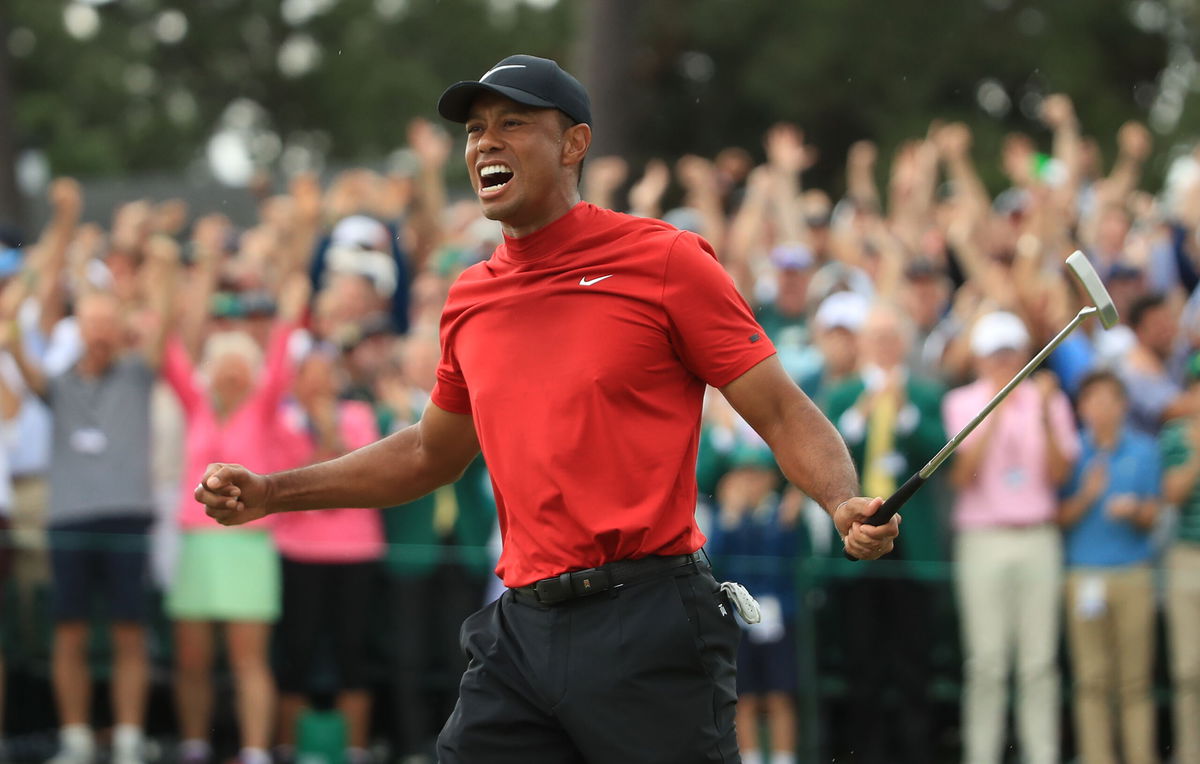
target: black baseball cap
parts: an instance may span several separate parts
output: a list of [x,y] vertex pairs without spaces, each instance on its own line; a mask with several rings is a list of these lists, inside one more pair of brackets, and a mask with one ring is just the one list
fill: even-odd
[[590,98],[581,83],[552,60],[526,55],[512,55],[500,61],[476,81],[462,81],[450,86],[441,96],[438,103],[438,111],[445,119],[461,123],[466,123],[472,102],[481,92],[494,92],[529,106],[558,109],[577,123],[591,123]]

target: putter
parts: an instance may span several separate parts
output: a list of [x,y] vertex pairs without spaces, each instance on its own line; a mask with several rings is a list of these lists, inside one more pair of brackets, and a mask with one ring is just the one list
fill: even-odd
[[[886,524],[967,437],[1004,399],[1015,387],[1032,373],[1058,346],[1062,341],[1088,317],[1097,315],[1104,329],[1110,329],[1118,323],[1119,318],[1115,305],[1091,263],[1081,251],[1077,250],[1066,259],[1066,264],[1090,299],[1092,304],[1085,307],[994,396],[981,411],[941,448],[935,456],[887,499],[875,514],[865,520],[866,524],[877,526]],[[847,558],[853,560],[859,559],[845,552]]]

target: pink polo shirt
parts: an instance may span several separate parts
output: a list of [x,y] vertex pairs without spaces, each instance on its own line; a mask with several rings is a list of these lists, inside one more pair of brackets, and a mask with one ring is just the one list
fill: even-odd
[[[278,548],[285,557],[296,562],[329,564],[366,562],[380,558],[384,551],[384,535],[378,509],[343,508],[315,511],[282,513],[274,516],[274,537]],[[299,467],[313,462],[315,455],[315,442],[309,431],[307,419],[298,405],[290,403],[285,406],[281,422],[280,450],[291,463],[287,467]],[[378,440],[379,434],[374,414],[369,405],[355,401],[346,401],[339,404],[339,430],[345,446],[351,450]]]
[[[184,530],[223,528],[206,514],[204,507],[193,498],[193,490],[202,478],[209,463],[217,462],[237,463],[257,472],[268,472],[282,468],[274,441],[278,430],[278,413],[283,396],[290,387],[293,369],[288,354],[288,339],[294,326],[287,324],[274,326],[269,339],[264,364],[255,389],[242,405],[223,419],[218,418],[208,393],[181,342],[176,339],[169,341],[164,352],[162,375],[179,398],[186,420],[184,477],[179,510],[179,523]],[[263,523],[254,523],[260,530]]]
[[[1056,487],[1050,482],[1047,466],[1047,441],[1042,422],[1042,397],[1035,384],[1028,381],[1021,383],[957,449],[960,454],[972,447],[991,426],[995,428],[974,480],[958,491],[953,510],[953,523],[956,530],[1036,525],[1054,522],[1058,500]],[[997,390],[988,382],[981,380],[948,392],[943,401],[943,416],[948,433],[955,433],[969,422],[986,404]],[[1080,451],[1080,443],[1068,399],[1060,390],[1050,402],[1050,422],[1059,448],[1069,460],[1076,460]]]

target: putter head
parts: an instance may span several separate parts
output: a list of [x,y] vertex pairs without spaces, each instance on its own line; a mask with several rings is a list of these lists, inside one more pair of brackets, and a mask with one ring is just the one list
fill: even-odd
[[1077,250],[1066,259],[1066,263],[1070,270],[1089,297],[1092,303],[1098,310],[1098,318],[1105,329],[1110,329],[1118,323],[1119,319],[1115,304],[1094,268],[1082,251]]

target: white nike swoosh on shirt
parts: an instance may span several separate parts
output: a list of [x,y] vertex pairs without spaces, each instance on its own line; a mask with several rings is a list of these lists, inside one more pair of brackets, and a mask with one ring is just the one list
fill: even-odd
[[580,285],[585,286],[589,286],[594,284],[598,282],[611,277],[616,274],[609,274],[604,276],[594,278],[589,280],[585,277],[581,277],[580,281]]
[[528,68],[524,65],[504,65],[495,67],[480,77],[480,82],[486,81],[488,77],[497,72],[502,70],[516,68]]

